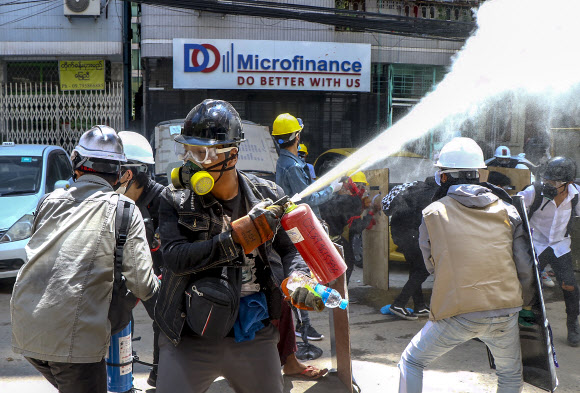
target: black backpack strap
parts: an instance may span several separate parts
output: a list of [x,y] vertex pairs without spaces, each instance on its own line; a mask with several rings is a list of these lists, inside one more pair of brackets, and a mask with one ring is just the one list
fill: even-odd
[[115,283],[120,283],[122,280],[122,267],[124,246],[126,242],[129,230],[129,228],[135,205],[131,202],[120,197],[117,203],[115,227],[116,239],[114,277]]
[[565,235],[566,237],[571,233],[573,224],[573,219],[575,216],[575,210],[577,205],[578,205],[579,196],[577,193],[573,198],[571,202],[571,213],[569,221],[567,226],[567,230]]
[[541,184],[535,182],[533,185],[534,187],[535,194],[533,202],[531,206],[530,207],[528,214],[528,222],[532,217],[535,211],[537,211],[540,207],[543,199],[542,190]]

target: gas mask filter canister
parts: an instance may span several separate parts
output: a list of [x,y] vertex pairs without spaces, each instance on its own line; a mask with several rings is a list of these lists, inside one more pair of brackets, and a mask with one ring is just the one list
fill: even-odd
[[189,188],[198,195],[204,195],[209,193],[212,189],[214,185],[214,179],[208,172],[191,161],[186,161],[182,166],[175,168],[171,171],[171,182],[176,189],[180,189]]

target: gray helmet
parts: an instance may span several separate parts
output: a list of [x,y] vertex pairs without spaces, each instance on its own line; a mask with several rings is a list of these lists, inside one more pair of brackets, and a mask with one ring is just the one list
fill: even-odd
[[117,173],[120,169],[120,163],[127,161],[123,148],[123,144],[121,139],[113,128],[103,125],[96,125],[82,135],[78,144],[73,151],[72,158],[74,169],[82,169],[94,172],[105,173]]
[[547,180],[569,182],[574,182],[576,175],[576,164],[572,159],[565,157],[558,156],[553,158],[548,162],[541,177]]

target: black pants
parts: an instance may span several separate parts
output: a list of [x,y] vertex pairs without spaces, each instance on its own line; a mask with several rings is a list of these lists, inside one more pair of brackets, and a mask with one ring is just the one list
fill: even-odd
[[104,359],[97,363],[65,363],[46,361],[25,357],[60,393],[107,393],[107,380],[106,365]]
[[[152,320],[153,336],[153,364],[157,365],[159,361],[159,348],[158,344],[160,329],[154,319],[154,309],[157,297],[157,295],[155,295],[147,301],[143,301],[143,304],[148,314]],[[157,372],[157,366],[153,366],[155,372]]]
[[406,260],[409,265],[409,278],[401,292],[393,302],[393,305],[400,307],[405,307],[411,296],[413,299],[415,309],[424,306],[425,302],[422,291],[422,284],[430,274],[426,269],[422,254],[420,248],[417,246],[400,249],[404,255]]
[[[540,269],[543,271],[547,264],[550,264],[555,274],[556,278],[562,289],[564,298],[567,316],[570,318],[577,318],[580,312],[579,299],[580,301],[579,288],[574,273],[572,262],[571,252],[570,252],[559,257],[556,257],[552,248],[548,247],[539,255]],[[563,288],[563,286],[572,287],[572,290],[567,290]]]

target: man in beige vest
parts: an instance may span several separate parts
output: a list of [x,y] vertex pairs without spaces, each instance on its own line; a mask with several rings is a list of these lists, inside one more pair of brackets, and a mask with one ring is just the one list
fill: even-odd
[[399,362],[400,376],[399,392],[422,392],[423,370],[430,362],[462,343],[474,338],[479,338],[488,345],[495,359],[498,378],[498,393],[520,392],[523,386],[521,356],[518,323],[518,313],[524,305],[531,305],[534,296],[533,261],[522,226],[522,221],[515,208],[502,200],[488,188],[479,184],[478,168],[485,168],[482,151],[475,141],[468,138],[455,138],[442,148],[437,167],[436,178],[440,186],[434,197],[435,202],[423,210],[423,221],[419,229],[419,242],[427,270],[434,275],[434,281],[429,321],[407,346]]

